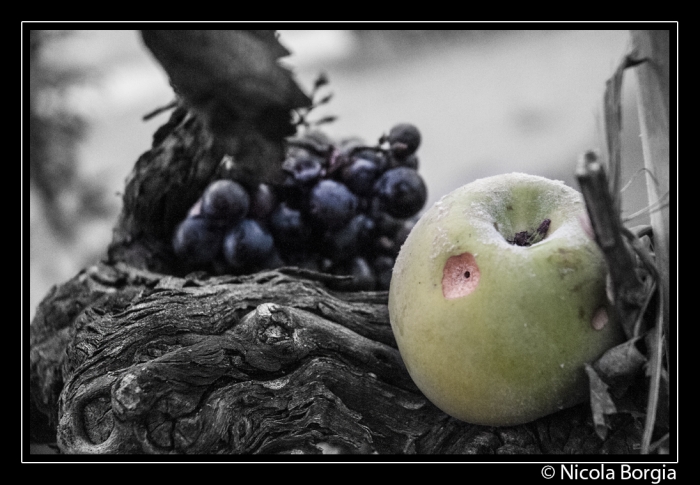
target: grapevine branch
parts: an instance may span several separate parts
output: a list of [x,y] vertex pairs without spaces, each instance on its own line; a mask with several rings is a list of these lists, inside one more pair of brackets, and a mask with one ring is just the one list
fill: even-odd
[[634,337],[634,325],[646,296],[645,286],[637,274],[636,263],[632,252],[623,237],[623,227],[611,195],[605,169],[594,152],[590,151],[582,155],[576,174],[587,208],[588,214],[596,240],[606,259],[613,291],[616,315],[620,320],[628,338]]
[[[604,99],[610,184],[604,167],[594,152],[589,151],[581,157],[576,174],[586,205],[594,236],[608,263],[611,297],[614,303],[616,317],[620,319],[628,338],[619,348],[623,350],[618,367],[625,367],[630,375],[640,368],[639,362],[645,362],[648,379],[647,400],[641,452],[646,455],[668,441],[668,407],[669,387],[668,378],[669,278],[668,233],[669,182],[668,173],[669,149],[668,126],[668,80],[669,31],[632,31],[633,49],[623,60],[608,83]],[[625,228],[620,215],[620,178],[621,90],[623,73],[629,67],[636,67],[640,84],[640,111],[645,159],[644,172],[648,175],[649,211],[653,225],[632,230]],[[648,355],[633,357],[637,342],[644,338]],[[601,422],[602,415],[616,413],[613,405],[612,410],[600,410],[597,422]],[[597,364],[615,354],[621,354],[617,348],[611,350]]]

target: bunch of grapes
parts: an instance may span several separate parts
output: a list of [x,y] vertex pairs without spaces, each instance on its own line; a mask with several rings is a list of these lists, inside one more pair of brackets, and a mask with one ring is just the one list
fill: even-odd
[[287,156],[282,166],[284,181],[278,185],[261,184],[253,188],[244,186],[235,180],[223,179],[212,182],[176,229],[173,239],[173,251],[187,265],[220,273],[244,274],[285,266],[292,266],[352,277],[336,284],[340,290],[387,290],[396,256],[427,199],[426,185],[418,172],[417,150],[422,139],[415,125],[404,123],[395,126],[372,147],[354,138],[335,143],[320,132],[312,132],[288,141]]

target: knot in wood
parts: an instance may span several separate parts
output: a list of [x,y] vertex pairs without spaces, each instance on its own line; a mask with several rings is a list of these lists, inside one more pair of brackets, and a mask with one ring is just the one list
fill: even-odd
[[275,324],[273,324],[263,329],[261,336],[260,337],[261,342],[268,344],[274,344],[284,340],[288,340],[292,338],[292,330],[283,326]]
[[293,320],[282,307],[271,303],[260,304],[256,309],[256,315],[258,322],[258,338],[260,342],[267,344],[273,344],[292,339],[294,331]]
[[143,406],[143,398],[145,393],[139,382],[138,376],[131,373],[127,373],[121,377],[114,390],[114,395],[116,407],[115,411],[126,417],[135,415],[139,413]]

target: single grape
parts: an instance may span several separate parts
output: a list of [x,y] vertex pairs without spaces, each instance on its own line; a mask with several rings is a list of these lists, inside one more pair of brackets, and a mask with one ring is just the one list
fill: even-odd
[[242,269],[257,268],[269,258],[275,248],[274,240],[271,234],[256,221],[252,219],[243,219],[241,222],[229,230],[225,235],[223,241],[223,253],[226,260],[233,268],[238,270]]
[[423,207],[427,199],[427,188],[422,178],[415,170],[405,167],[398,167],[389,170],[383,174],[375,184],[374,189],[375,196],[379,202],[379,208],[387,212],[392,216],[399,218],[405,218],[410,217],[418,213]]
[[394,243],[398,249],[403,245],[407,238],[410,232],[413,228],[417,222],[418,218],[415,216],[412,218],[404,220],[401,227],[393,237]]
[[378,166],[372,161],[362,158],[355,158],[352,162],[343,169],[341,175],[341,179],[350,190],[356,194],[362,196],[368,196],[372,193],[374,183],[380,174]]
[[261,183],[254,191],[251,198],[249,212],[249,217],[259,220],[264,220],[270,215],[277,205],[277,198],[271,186],[267,184]]
[[393,239],[387,236],[383,235],[374,240],[374,248],[375,252],[386,255],[390,255],[395,256],[398,254],[400,247],[397,246]]
[[384,151],[370,148],[361,148],[352,152],[352,157],[355,159],[362,159],[370,161],[376,165],[379,173],[383,173],[385,171],[389,168],[389,158]]
[[290,207],[286,202],[281,202],[272,213],[269,219],[269,226],[277,245],[283,254],[289,254],[297,249],[308,245],[309,239],[311,235],[311,229],[304,219],[302,215],[301,211]]
[[365,214],[357,214],[344,226],[336,231],[329,231],[325,233],[323,240],[322,251],[332,257],[337,261],[340,261],[357,255],[363,251],[371,241],[375,226],[374,220]]
[[358,205],[358,198],[342,183],[332,180],[325,179],[318,182],[310,192],[308,204],[308,212],[312,219],[326,228],[332,230],[340,228],[344,225],[356,214]]
[[288,180],[292,181],[297,184],[303,186],[308,186],[317,182],[324,174],[323,159],[308,152],[302,149],[297,149],[294,156],[288,156],[281,167],[288,175]]
[[395,258],[386,255],[382,255],[375,258],[372,263],[372,266],[376,276],[377,282],[377,289],[380,290],[385,291],[389,289],[390,284],[393,271],[393,267],[395,262]]
[[332,285],[335,289],[343,291],[371,291],[375,289],[376,285],[376,278],[374,272],[368,263],[365,258],[357,256],[348,261],[335,267],[334,273],[338,275],[347,275],[352,276],[352,280],[340,281],[336,282]]
[[327,173],[330,175],[334,175],[336,171],[350,164],[353,154],[367,145],[362,139],[355,137],[345,139],[339,142],[330,153],[328,168]]
[[292,175],[286,174],[281,184],[275,186],[275,191],[278,201],[282,201],[291,208],[300,209],[307,203],[310,187],[302,186],[298,184]]
[[201,207],[200,211],[202,215],[216,221],[230,226],[238,223],[247,215],[250,204],[250,199],[249,195],[242,185],[234,181],[225,179],[212,182],[205,190],[201,197]]
[[408,235],[417,221],[418,217],[417,216],[413,218],[402,220],[395,220],[400,222],[400,226],[392,235],[380,234],[373,242],[375,251],[383,255],[389,255],[393,257],[397,256]]
[[189,264],[196,265],[202,265],[213,261],[220,252],[223,234],[221,228],[210,220],[200,216],[186,217],[177,227],[174,234],[172,242],[173,249],[175,253],[180,259]]
[[410,168],[417,171],[419,167],[419,157],[414,153],[401,158],[398,158],[394,156],[391,156],[389,165],[394,168],[401,166],[405,167]]
[[283,177],[282,183],[277,186],[278,199],[287,203],[290,207],[299,208],[308,200],[308,193],[318,180],[325,176],[326,172],[323,165],[324,161],[321,157],[302,147],[292,146],[287,150],[287,157],[283,163],[282,167]]
[[403,219],[392,216],[385,211],[382,207],[382,202],[377,198],[373,198],[369,209],[369,213],[375,222],[376,234],[392,237],[396,234],[403,225]]
[[392,127],[386,139],[389,143],[392,154],[398,158],[404,158],[416,152],[421,142],[421,136],[417,127],[409,123],[401,123]]

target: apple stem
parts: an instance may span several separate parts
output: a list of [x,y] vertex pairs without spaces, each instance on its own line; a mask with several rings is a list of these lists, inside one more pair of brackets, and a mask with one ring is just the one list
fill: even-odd
[[511,244],[523,247],[532,245],[544,239],[548,231],[551,221],[550,219],[544,219],[537,229],[532,232],[528,231],[522,231],[515,234],[513,240],[506,240]]

